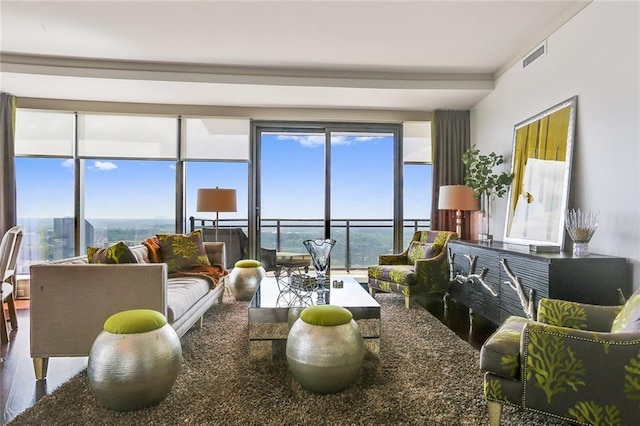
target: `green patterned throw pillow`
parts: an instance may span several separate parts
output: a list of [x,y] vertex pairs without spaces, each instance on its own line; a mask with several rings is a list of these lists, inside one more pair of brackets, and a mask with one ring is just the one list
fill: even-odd
[[188,234],[161,234],[157,235],[159,245],[163,261],[168,265],[169,273],[175,272],[198,265],[210,265],[201,237],[201,231],[195,231]]
[[442,249],[442,245],[438,244],[419,242],[414,241],[410,245],[408,251],[408,258],[411,263],[415,263],[416,260],[421,259],[426,259],[431,258],[436,256],[440,253]]
[[637,332],[640,328],[640,288],[627,301],[620,312],[613,321],[611,332],[613,333],[624,332]]
[[138,263],[134,255],[129,248],[124,242],[119,242],[106,248],[87,247],[87,255],[88,263],[95,264],[115,264]]

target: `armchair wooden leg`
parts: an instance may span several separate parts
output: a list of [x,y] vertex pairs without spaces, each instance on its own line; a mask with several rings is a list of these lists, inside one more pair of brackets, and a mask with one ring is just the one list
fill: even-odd
[[48,365],[49,357],[32,357],[36,379],[37,380],[46,380]]
[[412,298],[409,296],[404,296],[405,305],[407,309],[410,309],[412,306]]
[[490,426],[499,426],[500,424],[501,414],[503,405],[501,403],[493,401],[487,401],[487,405],[489,417],[489,422]]
[[5,317],[4,307],[4,303],[0,303],[0,342],[3,343],[7,343],[9,340],[9,335],[7,327],[7,320]]
[[12,294],[7,300],[7,304],[9,315],[10,322],[12,329],[16,329],[18,328],[17,317],[14,298]]

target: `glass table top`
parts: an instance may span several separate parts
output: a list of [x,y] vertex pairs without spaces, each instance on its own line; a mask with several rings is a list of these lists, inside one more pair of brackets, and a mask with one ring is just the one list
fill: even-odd
[[[278,283],[275,277],[267,277],[262,280],[260,285],[249,305],[249,309],[267,309],[297,307],[316,305],[317,301],[317,295],[315,291],[309,292],[293,289],[289,289],[286,284]],[[326,287],[330,290],[324,294],[328,304],[340,306],[347,308],[380,308],[379,304],[353,277],[347,276],[329,276],[330,285]],[[338,288],[334,287],[334,281],[342,281],[342,288]]]

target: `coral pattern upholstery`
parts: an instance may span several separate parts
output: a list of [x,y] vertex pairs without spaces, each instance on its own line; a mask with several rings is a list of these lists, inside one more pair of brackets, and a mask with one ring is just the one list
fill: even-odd
[[640,414],[640,288],[621,306],[599,306],[552,299],[540,299],[537,321],[516,317],[509,317],[484,344],[480,354],[480,367],[484,372],[484,393],[488,403],[491,425],[499,425],[502,405],[506,403],[541,412],[579,424],[608,425],[624,425],[637,424]]
[[446,246],[449,240],[457,239],[457,234],[451,231],[416,231],[411,242],[404,252],[397,254],[383,255],[379,256],[378,265],[368,267],[368,284],[370,293],[373,297],[377,290],[385,292],[397,292],[404,295],[406,308],[410,308],[412,304],[412,299],[415,295],[431,293],[445,293],[448,287],[449,277]]

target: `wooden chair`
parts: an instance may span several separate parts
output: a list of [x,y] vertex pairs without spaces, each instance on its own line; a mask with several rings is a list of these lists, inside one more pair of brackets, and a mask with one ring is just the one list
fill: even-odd
[[[0,244],[0,275],[2,278],[0,289],[0,297],[2,304],[0,311],[0,342],[5,343],[9,341],[9,332],[7,322],[11,325],[11,330],[15,330],[18,328],[14,297],[15,277],[15,270],[23,233],[23,228],[19,226],[14,226],[5,233]],[[5,314],[5,302],[7,306],[8,320]]]

